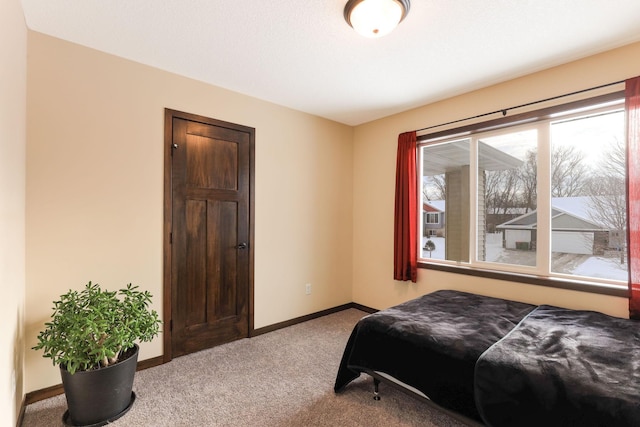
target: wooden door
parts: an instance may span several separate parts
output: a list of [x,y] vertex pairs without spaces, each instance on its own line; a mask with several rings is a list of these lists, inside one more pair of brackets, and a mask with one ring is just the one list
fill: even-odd
[[[170,279],[170,358],[193,352],[249,336],[252,269],[251,197],[254,129],[168,110],[166,120],[170,120],[170,143],[170,172],[171,214],[169,235],[170,257],[170,274],[165,273],[165,280]],[[165,354],[168,346],[165,338]]]

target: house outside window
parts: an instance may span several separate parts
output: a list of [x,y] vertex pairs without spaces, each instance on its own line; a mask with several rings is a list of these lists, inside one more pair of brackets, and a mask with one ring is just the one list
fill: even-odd
[[[531,112],[525,123],[516,116],[511,124],[506,118],[499,126],[478,126],[473,130],[463,132],[459,129],[420,138],[418,166],[423,206],[422,224],[419,229],[426,230],[436,216],[424,212],[426,204],[441,206],[442,235],[435,241],[430,233],[423,232],[420,241],[419,262],[455,266],[562,280],[578,281],[596,286],[624,287],[627,282],[626,209],[625,186],[626,164],[624,120],[624,103],[621,99],[602,104],[602,99],[595,99],[592,105],[581,101],[579,110],[572,105],[554,107],[543,111],[533,121]],[[435,243],[437,250],[428,252],[423,249],[427,238]]]
[[444,228],[445,224],[444,217],[444,205],[443,201],[424,201],[422,205],[423,213],[422,217],[423,219],[423,236],[436,237],[444,237]]

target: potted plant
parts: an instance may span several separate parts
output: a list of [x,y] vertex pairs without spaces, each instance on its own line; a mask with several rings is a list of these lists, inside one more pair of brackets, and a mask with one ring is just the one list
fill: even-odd
[[64,422],[69,425],[97,426],[106,424],[120,417],[129,410],[135,398],[132,388],[139,348],[135,341],[145,342],[150,341],[158,335],[161,322],[156,311],[148,309],[152,296],[148,291],[139,291],[137,286],[130,284],[116,292],[104,290],[97,284],[89,282],[82,291],[70,290],[54,302],[52,318],[37,337],[38,343],[33,349],[45,351],[43,356],[52,359],[54,365],[59,365],[68,408],[63,417]]

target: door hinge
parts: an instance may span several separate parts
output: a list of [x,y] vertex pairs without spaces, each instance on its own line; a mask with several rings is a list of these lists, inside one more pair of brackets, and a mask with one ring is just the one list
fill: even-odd
[[171,244],[173,243],[172,236],[172,232],[170,232],[169,237],[169,243]]

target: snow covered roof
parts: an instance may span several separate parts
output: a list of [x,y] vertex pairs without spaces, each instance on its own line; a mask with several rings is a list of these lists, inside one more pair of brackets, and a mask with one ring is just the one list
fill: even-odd
[[590,215],[591,206],[590,197],[586,196],[574,197],[552,198],[552,207],[580,218],[589,221],[593,215]]
[[424,205],[422,210],[426,210],[424,207],[428,205],[432,207],[436,211],[444,212],[445,210],[445,200],[434,200],[430,201],[427,201],[423,203]]
[[[573,230],[603,230],[603,227],[596,224],[592,221],[589,213],[591,209],[590,199],[588,196],[580,197],[552,198],[552,229],[556,230],[560,229]],[[497,228],[509,228],[530,229],[537,228],[537,210],[534,210],[497,226]]]

